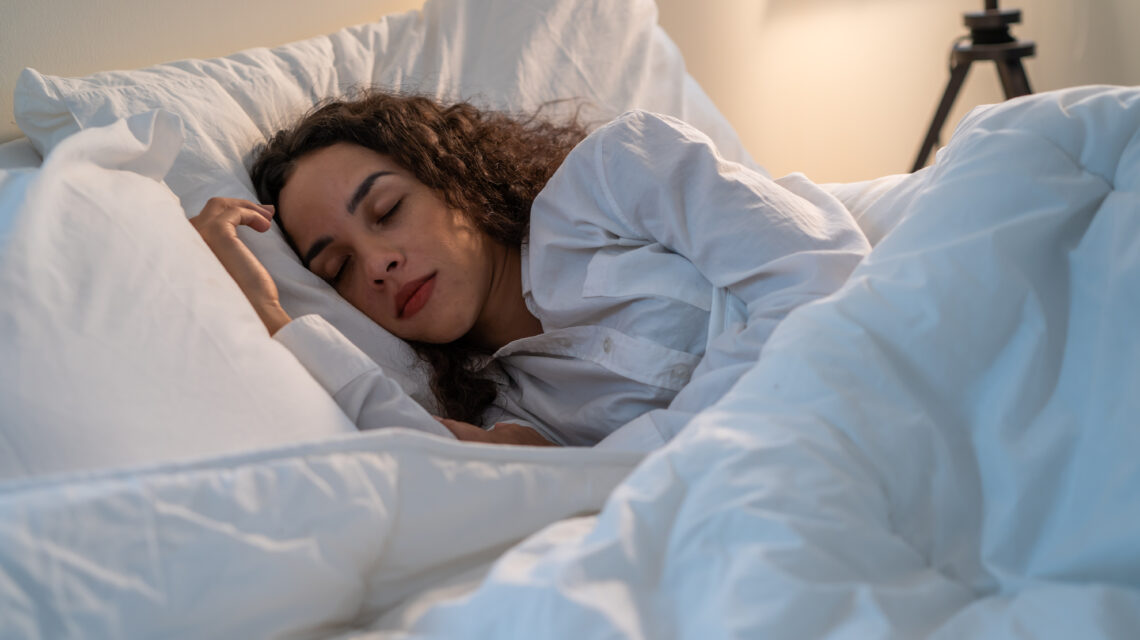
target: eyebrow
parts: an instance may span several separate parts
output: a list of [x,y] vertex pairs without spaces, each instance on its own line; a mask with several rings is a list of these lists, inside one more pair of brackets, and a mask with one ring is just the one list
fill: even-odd
[[384,176],[391,175],[391,171],[378,171],[369,175],[362,181],[346,204],[346,210],[350,215],[354,215],[357,207],[371,189],[375,181],[379,178]]
[[326,235],[317,239],[307,252],[302,257],[302,263],[305,268],[309,270],[311,262],[314,258],[330,244],[333,240],[332,236]]
[[[350,215],[355,215],[355,211],[362,201],[368,194],[377,179],[393,173],[389,171],[378,171],[369,175],[360,183],[346,203],[346,212]],[[334,240],[330,235],[319,237],[302,257],[302,264],[308,270],[312,260]]]

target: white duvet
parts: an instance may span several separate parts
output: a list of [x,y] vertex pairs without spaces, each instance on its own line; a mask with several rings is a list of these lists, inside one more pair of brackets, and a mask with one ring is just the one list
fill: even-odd
[[485,448],[396,432],[177,467],[5,485],[0,494],[0,637],[217,637],[674,638],[1138,637],[1140,627],[1140,339],[1140,90],[1090,87],[1025,98],[974,113],[932,167],[901,182],[872,207],[902,208],[901,219],[836,295],[793,312],[775,331],[757,365],[725,398],[608,493],[637,460],[598,452]]
[[506,554],[478,591],[467,599],[437,608],[418,621],[415,632],[436,637],[548,637],[951,638],[974,637],[1134,638],[1140,636],[1140,330],[1140,91],[1088,87],[1004,104],[973,115],[909,196],[907,218],[881,242],[838,295],[794,312],[775,332],[757,365],[718,405],[702,414],[668,447],[647,459],[613,495],[596,522],[570,521],[553,526]]

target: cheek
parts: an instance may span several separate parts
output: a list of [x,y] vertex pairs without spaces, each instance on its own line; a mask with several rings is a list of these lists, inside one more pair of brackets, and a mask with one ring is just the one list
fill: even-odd
[[383,300],[362,281],[359,281],[341,291],[340,295],[351,304],[381,326],[388,330],[388,319],[384,314],[382,304]]
[[460,339],[472,329],[475,319],[475,306],[469,281],[461,280],[440,283],[436,290],[435,297],[430,306],[424,309],[414,326],[406,329],[417,331],[416,339],[437,344],[453,342]]

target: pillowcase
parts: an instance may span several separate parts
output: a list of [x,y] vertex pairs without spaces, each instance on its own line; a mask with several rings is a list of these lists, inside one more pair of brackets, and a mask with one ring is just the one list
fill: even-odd
[[[445,99],[463,98],[493,109],[530,110],[556,99],[577,99],[555,105],[547,112],[555,116],[583,106],[583,117],[599,124],[629,109],[640,108],[677,116],[709,134],[727,158],[754,165],[734,131],[686,71],[679,51],[656,23],[656,5],[650,0],[429,0],[421,10],[383,17],[380,21],[271,49],[253,49],[217,59],[181,61],[142,69],[100,73],[82,78],[57,78],[26,69],[18,79],[14,104],[16,122],[42,154],[79,129],[107,124],[118,118],[159,108],[178,114],[185,124],[186,141],[165,181],[179,197],[187,216],[195,215],[212,195],[254,199],[246,168],[252,148],[321,99],[360,85],[417,91]],[[263,235],[243,228],[241,237],[275,277],[284,308],[293,316],[319,312],[387,371],[411,396],[432,411],[435,407],[426,380],[410,349],[337,296],[329,286],[302,267],[277,230]]]
[[39,169],[0,171],[0,426],[0,477],[40,474],[199,456],[353,432],[354,426],[293,356],[269,336],[245,298],[183,215],[177,199],[159,180],[175,160],[181,141],[178,119],[169,114],[152,112],[107,127],[86,130],[59,144]]

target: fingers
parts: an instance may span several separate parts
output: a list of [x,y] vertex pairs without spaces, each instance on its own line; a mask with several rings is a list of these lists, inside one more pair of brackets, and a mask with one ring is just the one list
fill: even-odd
[[260,232],[264,232],[270,229],[274,213],[272,205],[264,205],[250,202],[242,201],[246,205],[252,205],[250,206],[238,207],[241,214],[240,224],[246,225]]
[[236,233],[236,226],[247,226],[259,232],[269,231],[275,211],[275,207],[241,199],[216,197],[209,200],[198,215],[191,219],[192,224],[204,236],[211,233],[220,233],[231,234]]
[[227,209],[243,209],[255,212],[267,220],[271,220],[275,212],[274,205],[258,203],[243,199],[235,198],[214,197],[207,201],[203,209],[203,213],[210,211],[223,211]]

